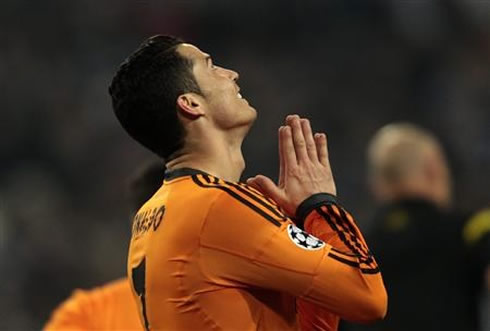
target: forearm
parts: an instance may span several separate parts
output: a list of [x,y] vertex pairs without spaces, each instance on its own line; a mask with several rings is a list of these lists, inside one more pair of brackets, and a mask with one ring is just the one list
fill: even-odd
[[[378,266],[352,216],[337,204],[335,196],[324,194],[320,194],[309,198],[298,208],[298,224],[304,227],[306,231],[332,246],[326,258],[336,260],[325,268],[331,267],[329,278],[335,285],[333,290],[338,292],[337,299],[327,310],[324,303],[318,302],[323,309],[319,307],[314,308],[311,303],[303,303],[299,302],[298,306],[309,307],[309,311],[314,311],[318,316],[309,316],[306,320],[314,321],[323,325],[332,324],[335,320],[333,314],[335,312],[344,318],[361,322],[366,322],[383,318],[386,312],[387,298],[386,293]],[[319,284],[325,282],[321,280],[316,280]],[[329,286],[325,283],[317,286]],[[329,274],[329,270],[325,270],[325,274]],[[320,293],[317,300],[321,300]]]
[[373,273],[378,267],[374,258],[368,247],[366,242],[354,219],[344,208],[339,205],[335,196],[328,194],[323,193],[314,195],[303,202],[299,207],[297,213],[297,225],[333,247],[331,254],[340,258],[349,257],[357,257],[358,261],[363,269],[371,269]]

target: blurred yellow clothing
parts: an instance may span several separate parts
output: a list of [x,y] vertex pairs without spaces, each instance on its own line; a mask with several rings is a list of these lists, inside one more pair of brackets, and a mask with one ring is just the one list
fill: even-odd
[[102,286],[88,290],[77,290],[53,312],[50,319],[44,327],[45,331],[54,330],[142,330],[142,326],[138,316],[137,307],[132,295],[130,285],[127,279],[123,278],[108,283]]

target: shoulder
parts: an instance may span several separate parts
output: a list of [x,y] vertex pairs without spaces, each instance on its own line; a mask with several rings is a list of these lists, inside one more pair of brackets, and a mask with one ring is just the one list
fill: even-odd
[[70,328],[75,329],[92,328],[95,317],[91,316],[95,310],[97,299],[94,300],[94,294],[98,290],[94,289],[89,290],[77,289],[76,288],[68,298],[55,308],[44,328],[44,330],[58,330]]
[[140,329],[140,324],[137,312],[136,304],[132,296],[132,292],[128,281],[125,277],[88,290],[77,290],[54,311],[49,320],[44,327],[44,330],[77,330],[100,329]]
[[128,298],[132,298],[131,288],[129,282],[126,278],[120,278],[90,289],[78,289],[74,291],[72,295],[66,302],[70,302],[70,301],[79,305],[85,305],[92,304],[90,305],[104,304],[110,301],[117,301],[122,298],[126,299]]
[[130,283],[126,277],[117,279],[95,288],[91,290],[86,291],[87,295],[91,295],[97,297],[103,297],[110,298],[114,300],[118,300],[122,298],[127,299],[131,298],[132,300],[132,295]]
[[464,241],[468,245],[472,245],[482,240],[486,236],[490,235],[490,208],[486,208],[475,213],[468,217],[464,223],[462,233]]
[[109,301],[113,301],[117,302],[122,299],[124,300],[131,299],[132,301],[132,295],[129,281],[125,278],[121,278],[90,289],[76,289],[72,294],[62,305],[67,308],[78,309],[82,309],[97,306],[105,307]]
[[253,188],[244,183],[238,182],[230,182],[208,175],[196,175],[192,177],[195,184],[202,188],[213,192],[214,198],[212,205],[210,207],[210,212],[213,216],[217,213],[225,215],[229,218],[239,217],[246,220],[247,217],[258,218],[267,221],[279,227],[284,221],[288,219],[286,215],[282,212],[274,201]]

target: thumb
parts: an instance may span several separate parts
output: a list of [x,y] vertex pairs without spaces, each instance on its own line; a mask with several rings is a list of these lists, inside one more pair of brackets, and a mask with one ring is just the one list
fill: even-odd
[[282,192],[276,184],[269,178],[265,176],[261,175],[257,175],[256,177],[247,180],[247,184],[259,190],[263,194],[268,197],[278,202],[282,200]]
[[257,190],[261,193],[264,194],[261,188],[256,181],[256,177],[251,177],[246,180],[247,185]]

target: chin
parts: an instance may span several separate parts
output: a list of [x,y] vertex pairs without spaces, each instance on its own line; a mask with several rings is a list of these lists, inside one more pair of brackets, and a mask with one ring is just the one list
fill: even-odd
[[249,120],[251,126],[255,121],[257,117],[257,112],[255,108],[251,106],[249,106],[247,110],[250,115],[249,116]]
[[241,114],[239,123],[237,123],[239,127],[243,128],[245,130],[245,134],[248,133],[248,132],[254,123],[257,117],[257,111],[252,107],[247,107],[249,108],[245,109],[243,113]]
[[249,107],[249,111],[250,109],[253,114],[254,118],[254,120],[257,116],[257,111],[254,107],[250,106]]

